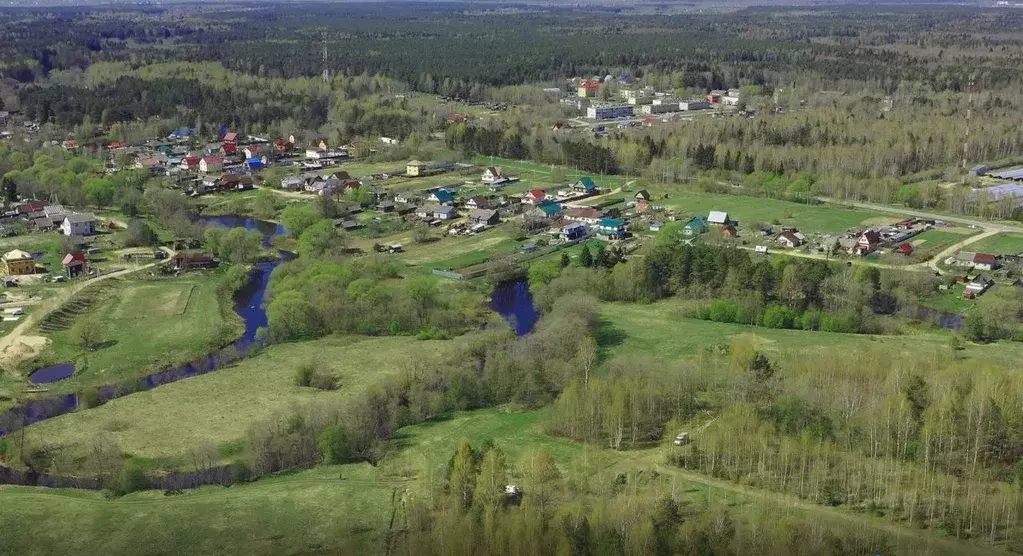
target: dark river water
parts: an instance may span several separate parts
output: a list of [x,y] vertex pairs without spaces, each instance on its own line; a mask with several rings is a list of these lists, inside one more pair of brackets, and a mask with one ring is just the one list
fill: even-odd
[[[162,370],[128,383],[111,384],[99,387],[99,395],[105,401],[186,378],[215,371],[245,355],[252,346],[259,328],[267,326],[267,318],[263,301],[271,273],[280,261],[256,263],[250,283],[236,294],[236,312],[244,321],[245,331],[241,337],[229,346],[187,364]],[[80,397],[76,394],[70,394],[61,397],[31,401],[22,406],[17,406],[0,416],[0,437],[15,428],[28,425],[73,411],[78,407]],[[200,217],[200,226],[238,227],[260,231],[264,236],[264,246],[269,247],[273,237],[285,234],[283,226],[251,218],[232,216]],[[29,377],[34,383],[56,382],[74,375],[74,365],[66,363],[37,370]],[[282,252],[282,258],[287,259],[294,255]]]
[[492,291],[492,309],[504,318],[514,329],[517,335],[522,336],[532,331],[540,316],[537,310],[527,281],[517,281],[499,285]]

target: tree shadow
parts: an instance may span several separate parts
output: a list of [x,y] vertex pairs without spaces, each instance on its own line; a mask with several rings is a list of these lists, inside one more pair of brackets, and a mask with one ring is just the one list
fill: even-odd
[[610,321],[606,319],[600,319],[596,337],[599,346],[603,350],[621,345],[628,336],[624,331],[617,327]]

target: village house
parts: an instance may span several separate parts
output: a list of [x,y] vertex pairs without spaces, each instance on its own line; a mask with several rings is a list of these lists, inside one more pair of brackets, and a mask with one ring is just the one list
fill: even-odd
[[914,250],[912,244],[908,243],[902,243],[895,247],[893,251],[898,254],[906,256],[911,256]]
[[433,218],[439,220],[454,220],[458,215],[456,209],[450,205],[433,205],[435,206],[422,207],[417,210],[417,216],[424,218]]
[[281,189],[288,190],[301,190],[305,185],[306,181],[300,176],[289,176],[282,179],[280,185]]
[[422,161],[416,160],[412,160],[407,163],[406,168],[406,175],[414,177],[423,176],[426,172],[428,165]]
[[70,237],[77,237],[95,234],[95,218],[90,214],[71,213],[66,215],[61,225],[61,230],[64,235]]
[[201,158],[195,155],[188,155],[183,158],[180,165],[181,170],[184,171],[198,172],[200,168],[200,164]]
[[738,232],[732,225],[726,225],[721,228],[721,233],[722,237],[733,239],[738,237]]
[[564,215],[564,218],[568,220],[581,222],[592,225],[597,225],[603,217],[603,213],[597,209],[589,207],[578,207],[567,210]]
[[691,237],[700,234],[706,233],[708,230],[707,221],[702,217],[693,217],[683,228],[683,235]]
[[20,275],[33,274],[35,271],[36,262],[30,253],[22,250],[15,249],[4,254],[2,260],[4,267],[4,271],[6,275]]
[[981,253],[976,253],[973,260],[973,267],[979,270],[985,270],[987,271],[994,270],[1000,267],[1000,262],[997,257],[991,254]]
[[719,211],[710,211],[708,216],[706,220],[707,223],[715,225],[722,226],[734,224],[730,219],[727,212]]
[[527,192],[523,198],[523,202],[529,204],[538,205],[550,199],[548,194],[542,189],[533,189]]
[[875,230],[865,230],[858,238],[855,246],[853,250],[854,253],[860,255],[865,255],[870,253],[877,249],[880,244],[880,234]]
[[501,167],[490,166],[483,173],[481,179],[482,182],[489,185],[506,180]]
[[600,89],[600,84],[599,82],[587,80],[580,84],[577,90],[577,96],[583,98],[591,98],[596,97]]
[[294,145],[292,141],[284,139],[279,139],[274,142],[274,152],[280,155],[289,153],[293,149]]
[[634,197],[638,201],[640,200],[645,201],[649,201],[651,197],[649,193],[646,189],[644,189],[637,192]]
[[981,274],[966,284],[963,297],[967,299],[971,299],[981,295],[994,285],[994,281],[990,277],[985,274]]
[[211,268],[216,267],[216,262],[213,257],[205,253],[189,252],[180,252],[175,254],[171,261],[171,268],[178,271]]
[[486,209],[474,209],[469,211],[468,216],[468,221],[472,224],[482,224],[490,226],[498,224],[500,221],[499,211]]
[[62,261],[62,265],[68,278],[73,278],[85,273],[87,270],[87,265],[85,253],[81,251],[73,251],[66,254]]
[[452,192],[445,189],[439,189],[431,193],[429,200],[435,203],[444,204],[452,204],[454,201],[454,195]]
[[254,159],[260,159],[263,155],[263,149],[258,145],[252,145],[245,147],[243,152],[244,156],[247,160]]
[[394,199],[396,203],[411,204],[416,204],[418,200],[415,195],[410,192],[400,192],[395,195]]
[[554,220],[560,217],[562,213],[562,207],[558,203],[552,202],[544,202],[535,206],[535,207],[530,213],[532,216],[549,220]]
[[784,231],[778,234],[776,241],[784,247],[791,248],[795,248],[803,244],[803,242],[793,231]]
[[585,238],[588,234],[587,226],[583,222],[573,221],[575,222],[570,222],[563,226],[560,233],[561,238],[567,241],[572,241]]
[[489,209],[493,206],[491,202],[488,198],[481,196],[473,196],[468,199],[465,203],[465,207],[469,209]]
[[307,183],[304,188],[305,192],[313,193],[322,196],[328,196],[333,195],[339,191],[342,185],[341,181],[335,177],[326,177],[318,176]]
[[572,185],[572,190],[577,193],[592,194],[597,192],[597,187],[591,177],[583,177]]
[[626,235],[626,227],[624,222],[619,219],[607,218],[603,218],[600,222],[598,230],[598,234],[609,239],[624,239]]
[[224,163],[223,158],[215,156],[204,156],[199,163],[200,172],[205,173],[218,173],[223,171]]

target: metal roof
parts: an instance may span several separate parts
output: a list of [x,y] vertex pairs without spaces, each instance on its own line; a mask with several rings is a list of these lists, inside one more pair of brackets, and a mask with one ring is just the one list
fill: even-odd
[[989,172],[989,175],[998,179],[1023,180],[1023,168],[1017,167],[991,172]]

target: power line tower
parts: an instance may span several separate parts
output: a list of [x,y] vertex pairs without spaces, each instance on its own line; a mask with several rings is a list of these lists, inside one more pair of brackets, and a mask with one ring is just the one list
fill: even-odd
[[329,82],[330,76],[329,68],[328,63],[328,57],[326,39],[324,38],[322,49],[322,56],[323,68],[322,79],[324,83]]
[[963,145],[962,166],[964,172],[967,168],[968,149],[970,133],[970,126],[972,117],[973,105],[973,101],[975,89],[975,82],[971,79],[968,85],[968,104],[966,116],[966,127]]

